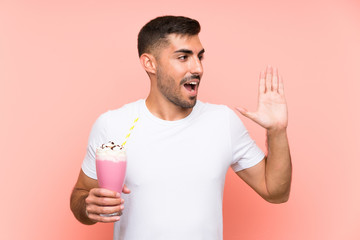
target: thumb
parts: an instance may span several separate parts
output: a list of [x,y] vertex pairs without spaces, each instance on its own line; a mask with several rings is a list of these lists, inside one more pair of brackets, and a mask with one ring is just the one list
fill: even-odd
[[126,194],[129,194],[131,192],[129,188],[127,188],[127,187],[124,183],[124,186],[122,192]]
[[241,107],[236,107],[235,109],[239,112],[244,116],[251,119],[252,120],[253,120],[255,116],[254,113],[250,112],[246,109]]

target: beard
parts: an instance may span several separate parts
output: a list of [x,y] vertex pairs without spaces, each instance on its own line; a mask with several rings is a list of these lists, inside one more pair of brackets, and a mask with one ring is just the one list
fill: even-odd
[[181,91],[181,84],[187,81],[193,77],[185,77],[185,78],[181,80],[179,85],[177,85],[175,80],[171,77],[167,75],[162,72],[161,68],[157,68],[157,84],[158,88],[164,97],[165,97],[171,102],[175,105],[180,107],[183,108],[192,108],[195,106],[197,98],[196,96],[192,97],[188,97],[188,99],[186,99],[182,96]]

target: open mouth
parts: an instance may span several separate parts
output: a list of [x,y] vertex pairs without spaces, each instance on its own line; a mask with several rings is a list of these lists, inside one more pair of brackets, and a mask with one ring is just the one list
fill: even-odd
[[187,82],[189,83],[185,83],[184,86],[187,90],[191,92],[195,92],[198,84],[197,82]]

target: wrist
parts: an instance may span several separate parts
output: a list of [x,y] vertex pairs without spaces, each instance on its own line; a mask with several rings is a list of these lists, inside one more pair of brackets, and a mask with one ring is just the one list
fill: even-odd
[[281,128],[273,128],[267,129],[267,135],[269,136],[278,135],[282,135],[286,134],[287,130],[287,128],[285,127]]

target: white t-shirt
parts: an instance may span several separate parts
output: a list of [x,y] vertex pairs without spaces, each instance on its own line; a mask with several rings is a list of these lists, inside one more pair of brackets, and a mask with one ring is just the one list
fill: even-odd
[[236,114],[226,106],[197,102],[191,113],[183,119],[174,121],[166,121],[158,118],[151,114],[147,108],[144,99],[126,105],[119,109],[106,112],[99,117],[93,126],[89,139],[87,153],[82,165],[82,169],[87,176],[96,179],[95,151],[98,146],[109,141],[122,144],[135,118],[140,117],[126,143],[127,159],[127,169],[125,183],[132,193],[121,195],[125,200],[123,214],[118,222],[114,226],[114,240],[201,240],[219,240],[223,238],[222,211],[222,204],[225,176],[230,165],[235,172],[254,166],[264,158],[264,154],[250,137],[246,129]]

